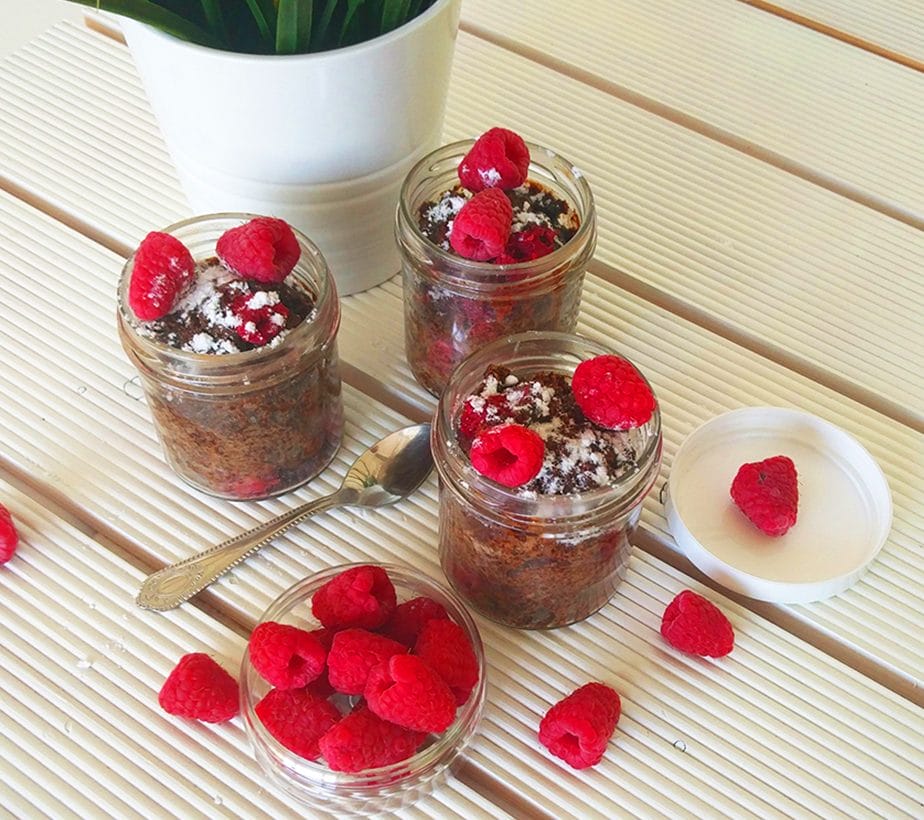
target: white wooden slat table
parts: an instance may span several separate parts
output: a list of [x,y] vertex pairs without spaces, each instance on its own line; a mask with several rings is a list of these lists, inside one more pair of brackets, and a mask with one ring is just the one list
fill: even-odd
[[[446,124],[447,139],[466,137],[498,122],[506,122],[580,162],[596,193],[600,231],[594,270],[615,283],[659,303],[924,431],[924,287],[915,272],[924,267],[924,243],[921,232],[525,59],[463,34],[459,40]],[[14,182],[71,217],[106,244],[125,253],[153,226],[161,227],[189,214],[126,49],[93,33],[66,26],[53,30],[7,61],[16,83],[0,89],[0,104],[9,136],[0,146],[0,157]],[[47,102],[38,118],[29,115],[29,100],[40,93]],[[85,61],[100,80],[88,87],[76,66]],[[492,78],[502,75],[522,91],[512,98]]]
[[463,11],[464,25],[514,49],[525,48],[534,59],[560,61],[564,70],[589,73],[588,82],[624,90],[651,105],[662,106],[693,127],[892,212],[924,225],[924,156],[920,150],[919,104],[923,79],[918,72],[736,0],[666,0],[648,5],[625,0],[584,0],[580,15],[568,4],[545,0],[498,3],[488,0],[468,0]]
[[[739,638],[735,664],[688,660],[665,648],[658,632],[660,613],[676,592],[693,583],[652,557],[639,553],[620,595],[596,617],[569,629],[545,633],[513,633],[480,620],[493,676],[484,728],[469,757],[483,778],[499,776],[535,809],[574,810],[578,816],[607,817],[606,807],[629,796],[639,815],[654,812],[700,816],[719,806],[727,816],[765,816],[783,807],[822,814],[827,805],[876,805],[908,813],[913,807],[916,708],[730,601],[720,601],[732,615]],[[241,505],[207,499],[183,487],[168,471],[155,447],[138,446],[153,437],[146,408],[125,393],[115,333],[99,334],[97,346],[62,362],[58,350],[77,351],[102,326],[119,260],[46,216],[4,196],[4,225],[13,224],[12,211],[32,227],[20,235],[40,239],[45,265],[17,268],[49,301],[21,317],[19,340],[42,379],[20,381],[17,410],[0,413],[0,435],[12,465],[48,482],[79,515],[142,560],[164,563],[233,533],[244,524],[329,490],[354,454],[402,419],[352,390],[347,389],[348,439],[335,467],[305,489],[268,503]],[[330,513],[295,532],[214,586],[211,600],[244,624],[251,623],[279,591],[305,574],[336,562],[372,559],[406,562],[440,575],[433,548],[438,520],[433,481],[400,507],[361,514],[348,511]],[[560,766],[535,746],[539,718],[552,703],[589,676],[611,681],[624,696],[623,738],[615,756],[586,777],[594,788],[576,798]],[[782,736],[802,750],[800,768],[790,770],[775,743]],[[89,388],[65,411],[61,396],[71,377]],[[96,457],[83,461],[64,425],[80,429],[82,446]],[[855,784],[852,759],[861,754],[869,782]],[[83,254],[110,258],[108,276],[100,265],[81,265]],[[26,369],[7,359],[6,379],[12,384]],[[66,316],[61,308],[70,289],[77,310]],[[40,344],[49,332],[61,341],[57,350]],[[42,334],[28,335],[40,316],[47,323]],[[677,758],[676,742],[698,756]],[[653,785],[668,771],[671,789]],[[27,247],[12,254],[21,263],[28,261]],[[9,263],[0,262],[6,285],[11,277]],[[786,682],[768,685],[786,669]],[[5,306],[3,322],[17,320]],[[864,752],[860,737],[875,748]]]
[[861,3],[846,3],[841,0],[743,0],[751,5],[800,22],[815,29],[868,49],[887,58],[920,69],[924,64],[924,18],[917,0],[871,0]]
[[[446,137],[462,137],[502,122],[579,159],[599,195],[601,244],[585,289],[580,331],[620,347],[651,376],[665,411],[665,476],[680,440],[699,422],[729,407],[766,402],[803,407],[856,433],[884,466],[896,501],[896,522],[885,549],[861,584],[831,601],[795,608],[735,602],[693,580],[667,534],[659,501],[649,498],[640,539],[626,582],[608,606],[581,625],[545,633],[512,632],[479,619],[491,672],[486,716],[462,777],[402,814],[407,817],[666,817],[919,817],[924,802],[921,569],[924,387],[896,350],[922,340],[914,316],[921,234],[883,203],[894,194],[887,151],[857,202],[839,196],[820,162],[813,182],[728,146],[721,133],[701,133],[628,104],[561,64],[564,73],[467,34],[461,34],[448,110]],[[11,506],[27,537],[20,555],[0,571],[0,610],[15,629],[12,657],[0,665],[0,751],[23,762],[15,773],[0,773],[0,812],[18,816],[153,816],[261,817],[303,814],[260,781],[238,722],[208,728],[166,717],[156,708],[155,692],[176,656],[197,649],[217,652],[233,669],[247,629],[279,591],[310,572],[345,560],[408,562],[440,578],[435,552],[437,514],[435,480],[396,508],[374,512],[336,511],[315,519],[226,577],[194,604],[166,616],[140,612],[130,602],[145,569],[157,567],[335,487],[356,453],[389,430],[430,413],[433,400],[413,383],[403,359],[399,281],[345,300],[341,339],[348,424],[343,451],[324,476],[282,499],[236,506],[185,489],[164,464],[137,381],[116,340],[112,302],[122,258],[145,232],[189,214],[126,51],[100,35],[62,25],[0,64],[0,196],[0,376],[8,386],[8,401],[0,405],[0,499]],[[624,715],[604,761],[592,771],[572,773],[536,744],[536,726],[549,705],[590,677],[612,683],[623,696]],[[734,654],[718,662],[671,651],[657,632],[665,604],[685,586],[703,592],[728,612],[738,635]],[[830,303],[830,287],[868,283],[872,314],[848,336],[851,311]],[[804,44],[806,28],[762,10],[757,18],[781,43]],[[753,282],[779,297],[782,307],[764,330]],[[858,58],[811,42],[826,69]],[[466,27],[502,9],[466,0]],[[712,10],[674,0],[688,22],[711,20]],[[835,166],[860,143],[848,134],[832,141]],[[819,329],[785,332],[799,314],[833,335],[826,345]],[[640,17],[654,32],[664,25],[663,9],[651,8]],[[34,502],[1,481],[4,470],[37,495]],[[722,2],[720,19],[739,20],[738,3]],[[702,43],[692,54],[706,66],[711,46]],[[893,334],[883,342],[864,331],[884,327]],[[522,93],[504,96],[503,82],[517,82]],[[829,123],[844,113],[824,100]],[[548,24],[558,9],[536,3]],[[646,91],[638,81],[626,97],[639,100]],[[42,507],[59,509],[82,533]],[[735,99],[719,111],[735,119]],[[878,70],[872,87],[893,76]],[[754,88],[741,88],[739,110]],[[56,683],[77,680],[73,694]],[[862,111],[869,94],[848,106]],[[505,45],[527,52],[515,37]]]
[[[162,615],[136,608],[133,594],[145,575],[2,481],[2,498],[17,522],[22,541],[15,560],[0,573],[0,614],[4,627],[4,659],[0,676],[0,743],[6,762],[0,780],[0,805],[16,809],[17,816],[152,818],[302,817],[304,806],[269,787],[253,757],[240,720],[218,725],[179,720],[162,713],[157,704],[157,691],[180,655],[196,650],[211,654],[236,677],[246,640],[191,606]],[[497,807],[454,778],[429,798],[399,813],[406,818],[492,818],[507,816]]]

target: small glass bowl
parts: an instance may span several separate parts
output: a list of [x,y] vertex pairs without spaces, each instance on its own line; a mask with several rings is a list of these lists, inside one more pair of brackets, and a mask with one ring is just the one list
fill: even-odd
[[[425,796],[446,779],[475,733],[483,712],[485,696],[485,661],[483,645],[476,625],[458,595],[412,568],[375,563],[387,572],[396,590],[398,603],[420,596],[427,596],[443,605],[452,620],[464,629],[473,647],[479,668],[479,680],[467,702],[459,708],[454,723],[440,736],[431,736],[414,756],[398,763],[354,773],[332,771],[322,762],[312,762],[286,749],[265,728],[255,713],[255,706],[272,687],[256,672],[245,650],[240,671],[241,710],[245,727],[257,760],[271,781],[285,791],[315,809],[365,816],[406,807]],[[311,630],[322,626],[311,614],[310,600],[320,587],[342,572],[353,567],[374,565],[365,563],[340,565],[319,572],[295,584],[277,598],[264,612],[260,622],[272,621]]]

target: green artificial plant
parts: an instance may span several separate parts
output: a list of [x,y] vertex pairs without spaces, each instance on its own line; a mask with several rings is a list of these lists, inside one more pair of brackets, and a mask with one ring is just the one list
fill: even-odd
[[436,0],[70,0],[77,3],[134,19],[181,39],[226,51],[262,54],[295,54],[324,51],[367,41],[400,27],[432,5]]

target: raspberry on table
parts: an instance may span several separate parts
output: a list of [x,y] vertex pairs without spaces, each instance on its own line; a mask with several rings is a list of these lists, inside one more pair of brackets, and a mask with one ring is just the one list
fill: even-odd
[[411,757],[426,739],[426,733],[407,729],[380,718],[365,705],[343,718],[319,739],[320,753],[333,771],[355,772],[396,763]]
[[396,607],[396,593],[392,583],[384,569],[373,566],[361,566],[345,570],[320,587],[312,599],[312,613],[326,628],[336,630],[352,627],[374,630],[381,626],[390,618]]
[[361,629],[352,628],[339,631],[334,637],[327,660],[329,682],[334,689],[344,694],[359,695],[363,693],[371,669],[394,655],[406,653],[408,648],[396,640]]
[[391,618],[381,631],[385,635],[401,643],[407,647],[412,647],[424,625],[429,621],[435,619],[448,619],[448,613],[441,604],[425,596],[420,596],[398,605]]
[[635,367],[626,359],[613,355],[601,355],[582,362],[576,368],[572,378],[572,392],[581,410],[590,421],[610,429],[623,430],[641,426],[650,420],[656,406],[656,401],[650,387]]
[[255,713],[272,736],[287,749],[309,760],[316,760],[320,755],[318,740],[341,719],[341,715],[334,705],[304,689],[293,689],[289,690],[271,689],[255,707]]
[[425,623],[414,646],[413,653],[428,663],[447,684],[455,696],[457,705],[461,706],[466,702],[479,679],[478,661],[471,643],[464,629],[449,619],[433,619]]
[[267,283],[279,283],[293,270],[301,255],[301,249],[293,230],[284,220],[270,217],[256,217],[248,222],[224,232],[216,243],[216,254],[225,266],[244,278]]
[[454,721],[456,710],[456,700],[452,692],[436,671],[422,659],[413,655],[401,654],[393,656],[370,671],[364,695],[370,709],[381,718],[408,729],[424,732],[442,732]]
[[239,712],[239,691],[237,681],[212,658],[204,653],[190,653],[182,657],[166,679],[159,693],[158,700],[161,707],[170,714],[210,722],[222,722],[233,718]]
[[476,261],[486,261],[491,260],[503,253],[509,237],[513,218],[513,211],[510,201],[504,192],[496,188],[488,188],[476,194],[464,204],[453,222],[449,237],[451,247],[462,257]]
[[195,263],[189,251],[181,241],[169,234],[161,232],[150,232],[142,241],[135,252],[129,283],[128,302],[135,315],[142,321],[150,321],[162,318],[171,312],[179,296],[193,280],[195,272]]
[[782,536],[796,523],[798,511],[798,475],[793,461],[788,456],[778,455],[758,462],[743,464],[739,469],[730,488],[731,497],[739,508],[752,523],[765,534],[776,537]]
[[593,682],[584,685],[551,707],[541,721],[539,729],[539,741],[554,755],[562,759],[575,769],[582,769],[595,765],[601,760],[621,714],[620,696],[611,688],[601,683]]
[[481,474],[505,486],[513,488],[526,484],[538,475],[542,467],[545,450],[544,442],[537,433],[521,425],[510,423],[487,428],[478,434],[472,444],[469,454],[472,466]]
[[310,632],[293,626],[272,622],[263,622],[252,631],[248,647],[251,662],[259,674],[272,685],[280,689],[291,689],[303,687],[318,678],[324,669],[327,652],[316,636]]
[[19,541],[19,536],[11,515],[8,509],[4,505],[0,504],[0,564],[5,563],[11,559],[17,549]]
[[286,326],[289,315],[289,309],[279,301],[278,294],[259,291],[253,294],[243,293],[235,297],[231,304],[231,312],[237,319],[236,332],[244,341],[257,346],[262,346],[277,336]]
[[487,131],[478,138],[460,163],[458,169],[459,180],[463,186],[474,193],[490,188],[509,190],[521,185],[526,181],[530,159],[528,147],[520,136],[509,129],[494,127]]
[[721,610],[707,599],[690,590],[684,590],[674,598],[664,611],[660,630],[663,637],[674,647],[682,651],[703,656],[721,657],[730,653],[734,645],[734,632],[731,624]]

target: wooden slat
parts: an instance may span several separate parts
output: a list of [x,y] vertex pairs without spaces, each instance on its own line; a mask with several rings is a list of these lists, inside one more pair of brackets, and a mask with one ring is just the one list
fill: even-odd
[[586,0],[577,14],[571,6],[550,0],[497,3],[490,0],[469,0],[463,7],[464,24],[544,61],[557,61],[620,93],[620,88],[690,119],[690,126],[733,140],[742,149],[796,166],[825,184],[864,197],[924,225],[924,154],[920,152],[923,74],[735,0],[669,0],[643,4],[625,0]]
[[[253,759],[240,717],[219,726],[171,717],[160,710],[156,694],[172,666],[186,652],[206,651],[237,677],[245,640],[191,606],[162,615],[138,609],[132,599],[143,575],[0,480],[0,499],[11,510],[22,539],[17,555],[0,570],[0,611],[4,626],[4,660],[0,678],[0,744],[6,763],[0,773],[0,805],[19,817],[96,818],[294,818],[305,817],[306,806],[272,787]],[[397,813],[406,818],[476,817],[485,820],[507,815],[462,783],[454,780],[410,809]]]
[[[921,753],[921,712],[908,702],[737,605],[707,590],[650,556],[635,553],[626,582],[608,606],[581,625],[543,633],[514,632],[479,619],[489,662],[488,702],[482,731],[468,758],[483,778],[498,778],[521,798],[525,815],[541,810],[554,817],[726,817],[827,816],[834,810],[858,817],[870,809],[891,816],[912,816],[921,790],[913,763]],[[133,371],[119,349],[112,325],[112,300],[120,259],[21,203],[0,196],[6,236],[0,246],[0,335],[6,354],[0,361],[0,375],[12,391],[0,409],[0,444],[7,465],[24,472],[110,538],[147,560],[161,564],[223,539],[245,526],[332,489],[356,453],[385,432],[407,423],[400,416],[352,389],[345,390],[348,423],[344,450],[329,470],[305,489],[265,503],[235,504],[207,498],[184,488],[168,470],[158,450],[146,408],[127,387]],[[374,511],[340,510],[316,518],[231,573],[214,586],[213,600],[244,622],[251,622],[280,591],[309,572],[344,561],[383,560],[409,564],[440,578],[435,549],[438,515],[436,482],[432,477],[422,490],[398,506]],[[560,697],[591,677],[610,682],[624,695],[624,717],[604,763],[585,774],[568,771],[538,747],[535,733],[542,714]],[[687,585],[707,593],[729,613],[738,635],[735,653],[721,663],[681,656],[664,645],[657,628],[669,599]],[[394,310],[394,297],[381,288],[380,323]],[[138,579],[124,581],[122,595],[130,598]],[[104,600],[80,589],[90,603]],[[66,577],[86,578],[77,568]]]
[[[924,268],[924,237],[920,232],[570,79],[469,36],[460,35],[448,106],[446,138],[469,136],[502,122],[574,159],[590,179],[597,199],[600,220],[597,264],[611,279],[893,416],[924,431],[924,289],[917,272]],[[93,33],[61,27],[23,51],[9,67],[10,83],[0,89],[0,110],[5,138],[0,145],[0,169],[27,193],[64,210],[112,245],[125,251],[149,231],[189,214],[126,50]],[[83,81],[84,74],[98,78],[93,85]]]
[[882,56],[920,70],[924,70],[924,16],[918,0],[864,0],[860,2],[845,2],[841,0],[740,0],[767,12],[776,14]]

